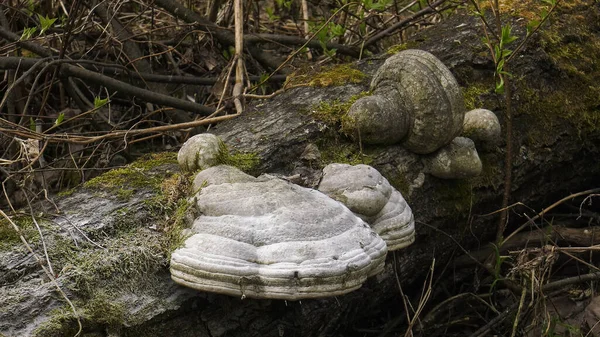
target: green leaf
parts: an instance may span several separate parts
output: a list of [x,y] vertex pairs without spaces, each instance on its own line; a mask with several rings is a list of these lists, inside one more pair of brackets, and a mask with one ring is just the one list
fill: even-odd
[[500,42],[500,47],[502,48],[506,45],[510,44],[511,43],[517,39],[517,37],[511,34],[512,29],[510,25],[508,24],[502,27],[501,41]]
[[270,7],[267,7],[265,10],[269,21],[277,21],[281,18],[277,15],[275,15],[274,8]]
[[505,62],[505,59],[501,59],[498,63],[496,67],[496,71],[497,73],[501,73]]
[[65,116],[64,112],[61,112],[58,117],[55,121],[54,125],[57,126],[61,124],[64,120]]
[[501,50],[499,45],[495,45],[494,48],[494,56],[496,60],[497,61],[501,59]]
[[385,5],[381,3],[377,2],[379,3],[375,3],[372,5],[372,9],[377,11],[381,11],[385,10]]
[[108,97],[104,99],[102,99],[99,97],[95,97],[94,100],[94,106],[96,109],[101,107],[108,103]]
[[41,28],[39,35],[41,35],[47,30],[52,27],[52,26],[55,22],[58,19],[54,18],[51,19],[46,16],[47,17],[44,17],[38,14],[38,18],[40,22]]
[[19,40],[21,41],[30,39],[33,35],[37,29],[37,27],[33,27],[29,28],[25,28]]
[[29,126],[31,131],[35,132],[36,130],[36,124],[35,120],[31,117],[30,116],[30,121],[28,122],[30,122]]
[[540,21],[536,20],[532,20],[528,22],[527,27],[527,35],[530,35],[532,31],[538,27],[540,23]]
[[333,48],[334,49],[324,49],[325,54],[330,57],[334,57],[336,54],[337,49]]
[[366,34],[366,24],[365,22],[361,22],[359,25],[359,29],[361,34],[362,35]]
[[276,0],[276,4],[277,3],[279,7],[283,7],[289,10],[291,8],[292,0]]
[[333,36],[334,37],[343,36],[345,32],[346,28],[341,25],[337,24],[333,24],[331,27],[331,32]]
[[29,13],[33,13],[35,8],[36,3],[35,0],[28,0],[28,2],[27,9]]
[[504,92],[504,82],[503,78],[499,76],[499,80],[496,84],[495,88],[495,92],[498,94],[503,94]]
[[329,29],[323,29],[317,33],[316,38],[321,44],[328,42],[331,39],[329,35]]
[[481,37],[481,40],[484,45],[488,46],[490,45],[489,40],[490,39],[486,36],[482,36],[484,37]]

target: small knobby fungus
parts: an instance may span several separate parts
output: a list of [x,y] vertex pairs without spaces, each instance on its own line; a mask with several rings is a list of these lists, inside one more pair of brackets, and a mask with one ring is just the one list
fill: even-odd
[[373,144],[391,144],[400,142],[410,151],[421,154],[431,153],[451,142],[462,130],[465,110],[463,98],[458,84],[452,74],[439,59],[427,52],[420,50],[405,50],[388,58],[377,71],[371,83],[372,96],[363,97],[353,104],[343,122],[343,128],[349,131],[356,130],[355,134],[363,142]]
[[203,133],[194,136],[188,139],[179,150],[177,159],[182,169],[186,171],[194,171],[204,169],[218,164],[218,160],[222,145],[222,140],[213,134]]
[[295,300],[340,295],[359,288],[367,277],[382,271],[387,250],[385,242],[362,220],[341,204],[318,191],[302,187],[271,176],[251,177],[241,172],[232,174],[233,169],[217,165],[202,177],[198,177],[195,184],[202,188],[193,196],[198,209],[202,215],[195,219],[184,246],[174,251],[171,260],[171,275],[175,282],[195,289],[245,297]]
[[374,231],[384,239],[390,251],[401,249],[413,243],[415,238],[413,213],[400,192],[393,188],[385,178],[377,170],[370,166],[361,164],[353,166],[345,164],[330,164],[323,169],[323,177],[318,187],[320,191],[341,202],[357,215],[371,225]]
[[482,170],[482,164],[477,152],[474,142],[471,139],[463,137],[456,137],[449,145],[439,150],[435,153],[425,158],[426,168],[433,176],[444,179],[463,179],[475,177],[480,175]]
[[474,141],[478,149],[486,151],[492,150],[497,146],[500,141],[501,135],[501,127],[498,118],[492,111],[485,109],[476,109],[466,112],[463,125],[463,135]]

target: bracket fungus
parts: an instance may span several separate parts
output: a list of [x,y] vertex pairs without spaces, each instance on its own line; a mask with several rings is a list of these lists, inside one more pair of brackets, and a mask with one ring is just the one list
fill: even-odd
[[195,204],[202,215],[195,219],[188,237],[183,246],[174,251],[171,258],[171,276],[175,282],[195,289],[244,297],[295,300],[340,295],[359,288],[367,277],[382,271],[387,250],[385,242],[362,220],[341,204],[318,191],[302,187],[271,176],[247,177],[241,172],[232,175],[233,168],[217,166],[204,175],[205,182],[198,182],[202,187],[194,196]]
[[439,59],[427,52],[420,50],[406,50],[389,57],[375,74],[371,84],[372,95],[357,100],[350,108],[347,117],[343,121],[345,130],[357,130],[356,134],[363,142],[373,144],[391,144],[401,142],[405,148],[415,153],[422,154],[431,153],[448,144],[462,131],[465,109],[460,87],[452,74]]
[[193,182],[193,191],[198,191],[202,188],[209,185],[216,185],[226,183],[240,183],[257,181],[255,177],[251,176],[234,167],[226,165],[218,165],[203,170],[197,173]]
[[493,150],[495,146],[497,146],[500,141],[501,135],[501,127],[498,118],[492,111],[485,109],[476,109],[469,111],[465,114],[463,126],[463,135],[474,141],[478,148],[488,151]]
[[222,145],[220,138],[212,134],[206,133],[193,136],[186,141],[178,152],[178,162],[181,168],[186,171],[194,171],[207,168],[218,164],[218,160]]
[[449,145],[439,150],[425,159],[426,165],[429,171],[433,176],[444,179],[464,179],[479,176],[482,170],[482,164],[477,152],[474,142],[471,139],[463,137],[456,137]]
[[411,210],[399,191],[392,187],[387,180],[377,170],[370,166],[361,164],[353,166],[346,164],[330,164],[323,169],[323,177],[318,187],[319,191],[344,204],[358,216],[370,224],[374,231],[384,239],[390,251],[401,249],[413,243],[415,239],[414,218]]

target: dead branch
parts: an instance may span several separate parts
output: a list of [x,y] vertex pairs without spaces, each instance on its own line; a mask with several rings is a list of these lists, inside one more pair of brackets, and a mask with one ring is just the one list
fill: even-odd
[[370,46],[374,44],[380,40],[390,35],[394,32],[406,26],[412,22],[416,19],[428,14],[432,13],[436,11],[436,7],[438,7],[445,3],[448,0],[439,0],[430,4],[425,8],[419,11],[400,21],[388,28],[378,33],[370,38],[364,43],[363,47],[365,48]]
[[[136,87],[101,74],[96,73],[86,69],[77,67],[69,64],[65,64],[60,75],[81,78],[84,82],[99,85],[128,96],[139,98],[147,102],[168,106],[202,115],[207,115],[213,113],[214,109],[195,103]],[[51,52],[40,46],[34,43],[29,42],[25,42],[23,47],[38,54],[50,56]],[[19,36],[0,27],[0,36],[14,42],[22,43]]]
[[[209,77],[183,76],[166,75],[140,72],[134,72],[127,68],[121,65],[101,62],[90,60],[70,60],[67,62],[75,63],[80,67],[92,71],[97,72],[110,77],[122,77],[122,79],[139,79],[150,82],[177,84],[202,85],[213,85],[219,81],[219,78]],[[28,70],[34,67],[40,67],[44,64],[43,61],[48,61],[53,58],[42,59],[38,58],[20,57],[10,56],[10,57],[0,57],[0,69],[5,70],[15,70],[17,69]],[[267,80],[274,82],[285,82],[287,75],[274,75]],[[249,76],[248,79],[255,82],[263,79],[259,76]],[[230,77],[229,82],[235,82],[235,77]]]

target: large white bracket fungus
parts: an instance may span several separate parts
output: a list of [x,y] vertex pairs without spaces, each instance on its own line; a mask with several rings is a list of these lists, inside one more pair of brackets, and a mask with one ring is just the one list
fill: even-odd
[[223,144],[219,137],[208,133],[202,133],[194,136],[188,139],[182,146],[178,153],[178,162],[181,168],[186,171],[193,171],[205,169],[218,164],[219,155],[222,150]]
[[451,142],[462,130],[465,110],[464,103],[460,88],[452,74],[439,59],[426,51],[418,50],[406,50],[389,57],[375,74],[371,84],[373,95],[361,98],[352,105],[347,116],[343,121],[345,130],[357,130],[356,135],[361,141],[371,144],[391,144],[401,142],[403,146],[414,153],[423,154],[431,153]]
[[242,173],[231,173],[235,169],[217,166],[199,173],[205,175],[196,182],[201,188],[194,196],[197,207],[201,214],[193,223],[190,236],[181,248],[174,251],[171,258],[171,275],[175,282],[195,289],[243,297],[268,298],[295,300],[340,295],[359,288],[367,277],[382,271],[387,250],[385,242],[363,221],[341,204],[318,191],[306,188],[272,177],[253,178]]
[[323,169],[323,177],[319,185],[318,189],[332,198],[341,202],[357,215],[371,225],[375,232],[384,239],[390,251],[401,249],[413,243],[415,238],[414,222],[413,213],[399,191],[392,187],[387,180],[377,170],[370,166],[361,164],[354,166],[343,164],[330,164]]
[[243,183],[256,181],[255,177],[251,176],[234,167],[226,165],[217,165],[203,170],[196,174],[193,183],[193,191],[197,192],[202,188],[209,185],[216,185],[226,183]]

